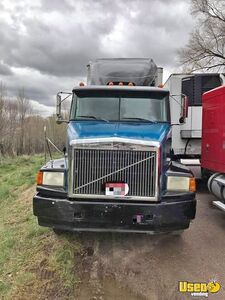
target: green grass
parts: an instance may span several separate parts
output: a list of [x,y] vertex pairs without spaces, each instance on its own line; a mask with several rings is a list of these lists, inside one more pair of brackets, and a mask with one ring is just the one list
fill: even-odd
[[50,229],[41,227],[37,223],[36,217],[32,215],[32,198],[35,191],[34,187],[36,175],[39,168],[43,163],[43,156],[38,155],[34,156],[23,156],[15,158],[0,159],[0,298],[9,299],[39,299],[54,298],[58,297],[65,298],[71,293],[78,279],[74,273],[74,268],[75,256],[80,250],[80,244],[73,235],[65,235],[57,237]]
[[1,182],[0,191],[0,202],[8,200],[10,198],[15,200],[16,190],[25,184],[25,188],[33,184],[34,184],[38,168],[43,164],[43,156],[31,156],[33,157],[25,156],[21,156],[14,158],[9,158],[1,159],[0,164],[0,184]]

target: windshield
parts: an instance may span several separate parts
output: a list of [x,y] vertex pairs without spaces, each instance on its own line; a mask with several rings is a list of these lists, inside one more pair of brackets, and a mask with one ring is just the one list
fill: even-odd
[[74,94],[72,106],[70,119],[73,120],[91,119],[95,120],[116,121],[134,121],[165,122],[169,122],[168,111],[168,94],[164,93],[155,92],[142,94],[143,95],[135,95],[131,94],[125,95],[117,95],[113,96],[102,93],[98,93],[96,96],[96,90],[94,94],[89,93],[89,95],[78,95]]

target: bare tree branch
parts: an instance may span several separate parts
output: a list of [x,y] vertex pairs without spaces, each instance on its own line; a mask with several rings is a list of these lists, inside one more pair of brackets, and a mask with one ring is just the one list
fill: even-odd
[[210,70],[219,66],[225,67],[225,1],[213,0],[192,0],[192,12],[198,19],[197,27],[192,34],[187,45],[182,49],[179,52],[180,61],[183,66],[185,70],[193,71],[198,70]]

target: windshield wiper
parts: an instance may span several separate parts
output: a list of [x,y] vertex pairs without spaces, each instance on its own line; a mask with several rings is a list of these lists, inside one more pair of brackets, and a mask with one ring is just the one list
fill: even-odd
[[86,118],[97,119],[97,117],[96,116],[88,115],[78,115],[80,116],[76,116],[76,118]]
[[76,116],[76,118],[85,118],[90,119],[101,120],[106,122],[110,122],[108,120],[101,118],[97,118],[96,116],[90,115],[78,115],[80,116]]
[[152,121],[148,119],[136,117],[125,117],[120,120],[130,120],[128,119],[133,120],[146,121],[150,123],[157,123],[157,121]]

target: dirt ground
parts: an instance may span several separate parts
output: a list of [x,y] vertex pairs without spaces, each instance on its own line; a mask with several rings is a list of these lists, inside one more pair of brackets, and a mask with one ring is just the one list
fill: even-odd
[[86,253],[80,261],[80,270],[83,270],[81,277],[81,284],[79,290],[74,299],[83,300],[116,300],[122,299],[137,300],[141,299],[160,300],[206,299],[203,297],[194,297],[189,294],[183,294],[178,291],[178,281],[201,282],[208,282],[214,280],[220,283],[221,287],[220,291],[216,294],[209,293],[208,299],[220,300],[225,299],[225,214],[221,211],[213,207],[211,203],[214,197],[210,195],[202,188],[200,188],[197,195],[198,204],[196,218],[188,229],[181,236],[163,235],[158,235],[103,233],[81,233],[79,236],[86,249]]

